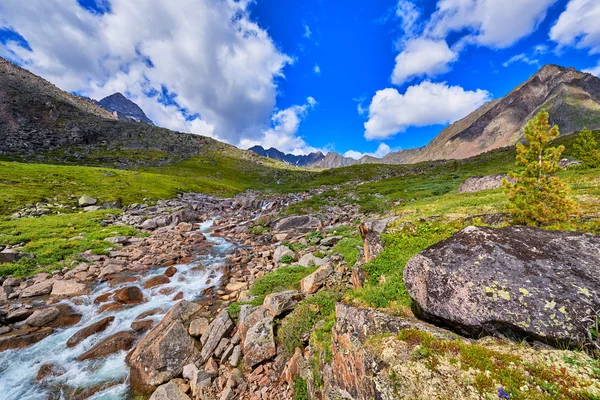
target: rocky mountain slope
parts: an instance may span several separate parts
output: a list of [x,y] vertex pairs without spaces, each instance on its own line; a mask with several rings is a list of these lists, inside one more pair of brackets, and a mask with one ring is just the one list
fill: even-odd
[[286,154],[274,148],[265,149],[261,146],[254,146],[247,150],[254,152],[260,156],[278,160],[289,164],[301,167],[306,166],[311,166],[318,163],[325,158],[322,152],[313,152],[307,155],[300,155]]
[[152,125],[154,125],[152,121],[148,118],[142,109],[135,103],[127,98],[121,93],[118,92],[104,98],[97,103],[102,106],[102,107],[116,115],[119,120],[129,121],[142,122]]

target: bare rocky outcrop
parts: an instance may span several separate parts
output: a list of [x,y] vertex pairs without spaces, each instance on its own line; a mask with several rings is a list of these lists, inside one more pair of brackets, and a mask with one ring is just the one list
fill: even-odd
[[588,346],[593,339],[589,332],[598,317],[600,277],[600,236],[572,232],[550,231],[526,227],[490,228],[468,227],[448,239],[429,248],[410,259],[404,270],[404,280],[408,292],[425,318],[442,322],[469,335],[477,335],[483,332],[504,335],[508,334],[572,346]]
[[380,235],[385,232],[389,223],[394,219],[382,219],[384,220],[366,221],[359,226],[359,231],[363,240],[364,254],[364,261],[365,263],[370,261],[378,255],[384,248]]
[[458,193],[471,193],[502,188],[503,184],[502,185],[503,179],[508,179],[508,176],[504,174],[496,174],[498,175],[479,176],[471,177],[467,179],[462,183],[458,189]]

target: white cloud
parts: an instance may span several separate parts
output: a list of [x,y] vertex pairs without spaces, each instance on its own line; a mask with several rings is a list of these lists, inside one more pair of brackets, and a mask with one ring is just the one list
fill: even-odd
[[[252,140],[261,138],[275,107],[277,92],[277,80],[283,77],[283,68],[293,60],[278,49],[266,31],[251,20],[247,9],[250,0],[207,1],[203,0],[154,0],[149,8],[146,0],[110,0],[110,13],[94,14],[82,8],[76,0],[3,0],[0,4],[0,27],[14,30],[25,38],[32,50],[21,47],[13,41],[0,46],[0,52],[65,90],[76,91],[94,98],[100,98],[116,91],[127,92],[147,113],[156,124],[176,130],[205,134],[236,144],[245,139]],[[159,101],[163,88],[174,97],[177,105]],[[201,118],[190,121],[188,116],[200,113]]]
[[410,86],[403,95],[395,89],[387,88],[376,92],[369,107],[369,120],[364,124],[365,130],[364,137],[369,140],[374,139],[384,139],[403,131],[412,126],[420,127],[436,124],[444,124],[453,122],[467,115],[490,99],[490,93],[484,90],[468,91],[459,86],[449,86],[445,83],[435,83],[424,81],[418,85]]
[[586,72],[596,76],[600,77],[600,63],[595,67],[593,67],[588,69],[584,69],[583,72]]
[[512,64],[518,62],[527,63],[525,64],[535,65],[539,64],[539,60],[535,59],[530,59],[526,54],[522,53],[514,56],[509,59],[505,62],[503,64],[504,67],[507,67]]
[[420,11],[417,8],[413,2],[409,0],[399,0],[396,7],[396,16],[400,19],[401,23],[401,27],[405,35],[409,37],[413,36],[417,29],[421,15]]
[[566,8],[550,31],[550,38],[561,46],[574,46],[581,49],[589,49],[589,54],[595,54],[600,53],[600,3],[596,0],[570,0]]
[[392,77],[392,83],[399,85],[413,78],[425,75],[431,77],[448,71],[448,64],[456,60],[458,55],[448,47],[447,43],[443,40],[436,41],[423,38],[419,38],[408,41],[403,50],[396,58],[396,62]]
[[380,143],[376,151],[372,153],[362,153],[354,150],[350,150],[346,151],[342,156],[347,157],[357,160],[365,156],[370,156],[378,158],[381,158],[390,153],[392,149],[388,145],[384,143]]
[[321,70],[319,65],[317,64],[315,64],[314,68],[313,66],[313,71],[315,75],[319,75],[321,74]]
[[312,34],[310,27],[306,24],[303,24],[304,30],[304,32],[303,37],[308,39],[311,38]]
[[522,38],[532,33],[546,16],[547,10],[558,0],[521,0],[517,1],[495,0],[440,0],[434,13],[428,23],[425,31],[428,36],[436,38],[445,38],[450,32],[459,32],[467,28],[471,31],[463,40],[470,43],[496,48],[507,48]]
[[302,155],[318,150],[313,147],[309,146],[301,137],[297,136],[300,124],[310,110],[317,106],[317,101],[313,97],[308,97],[305,104],[301,105],[294,105],[288,108],[277,111],[272,115],[272,127],[264,131],[261,138],[256,140],[244,139],[239,143],[239,146],[246,149],[255,145],[260,145],[267,149],[273,147],[285,153],[290,153],[296,155]]

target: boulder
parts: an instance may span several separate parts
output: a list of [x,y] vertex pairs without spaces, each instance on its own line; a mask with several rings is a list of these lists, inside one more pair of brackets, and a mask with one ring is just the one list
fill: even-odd
[[9,250],[4,250],[0,252],[0,264],[5,263],[10,263],[16,261],[18,257],[18,252],[15,251],[11,249],[7,249]]
[[320,266],[321,266],[325,264],[330,260],[327,258],[321,258],[317,257],[310,253],[303,256],[302,256],[298,262],[298,265],[305,267]]
[[258,322],[251,327],[246,334],[246,335],[243,347],[244,359],[244,363],[247,367],[252,368],[256,365],[273,357],[277,354],[273,330],[273,317],[267,317]]
[[322,226],[321,221],[315,217],[310,215],[301,215],[303,216],[294,215],[275,220],[270,225],[273,230],[278,233],[289,232],[296,234],[304,234],[320,230]]
[[508,176],[504,174],[497,174],[499,175],[477,176],[468,178],[460,185],[458,189],[458,193],[471,193],[489,190],[502,188],[503,184],[502,185],[503,179],[508,178]]
[[78,283],[72,280],[60,280],[56,281],[52,287],[51,295],[58,296],[78,296],[83,295],[87,293],[86,284]]
[[100,320],[85,327],[78,331],[68,339],[67,343],[67,347],[73,347],[75,346],[90,336],[103,331],[111,324],[115,317],[113,316],[109,316]]
[[97,199],[95,199],[89,196],[84,194],[83,196],[79,198],[78,203],[80,207],[84,207],[91,206],[95,205],[97,203]]
[[342,236],[331,236],[325,238],[320,241],[320,245],[327,247],[332,247],[334,246],[341,241],[344,237]]
[[292,290],[288,290],[290,291],[285,291],[268,295],[265,298],[263,304],[264,309],[268,311],[272,317],[276,317],[285,312],[292,310],[304,297],[304,293],[298,291]]
[[386,231],[389,223],[394,219],[389,218],[387,219],[363,222],[359,227],[359,231],[363,241],[364,253],[364,261],[365,263],[370,261],[378,255],[383,249],[383,243],[380,237],[380,235]]
[[170,283],[170,279],[167,276],[163,275],[159,275],[149,279],[145,282],[144,283],[144,288],[147,289],[157,286],[166,284]]
[[296,259],[296,255],[294,251],[293,251],[288,247],[283,245],[279,245],[275,250],[273,256],[273,260],[276,264],[280,262],[282,257],[287,256],[291,257],[294,261]]
[[202,350],[200,357],[200,362],[205,363],[212,355],[222,338],[224,338],[234,326],[234,324],[229,315],[228,311],[225,309],[219,313],[211,323],[205,333],[201,337]]
[[166,314],[164,318],[141,339],[133,350],[128,354],[127,359],[131,369],[130,380],[133,389],[143,393],[150,393],[158,386],[181,374],[184,366],[197,361],[201,355],[194,340],[188,333],[183,324],[190,320],[201,308],[199,305],[185,301],[180,301]]
[[421,252],[409,260],[404,270],[404,279],[407,290],[423,317],[444,323],[470,335],[485,333],[508,335],[584,347],[591,339],[590,332],[600,307],[600,236],[572,232],[550,231],[525,227],[489,228],[467,227],[452,237]]
[[240,309],[240,313],[238,327],[238,331],[240,339],[242,344],[244,343],[246,334],[251,327],[261,320],[268,317],[271,314],[261,306],[253,308],[249,305],[242,305]]
[[89,359],[105,357],[119,351],[128,350],[134,345],[137,338],[134,332],[128,331],[121,331],[104,339],[87,351],[79,356],[76,360],[81,361]]
[[1,286],[0,289],[0,301],[6,301],[8,300],[10,295],[14,292],[14,290],[12,286]]
[[191,336],[195,337],[199,337],[203,335],[207,330],[210,324],[207,318],[201,317],[199,318],[193,319],[190,323],[188,331]]
[[142,292],[139,287],[135,286],[129,286],[116,291],[113,297],[114,300],[120,303],[129,304],[137,304],[142,302],[144,298]]
[[29,346],[40,341],[53,333],[53,328],[49,327],[45,327],[43,328],[26,328],[10,332],[0,336],[0,351],[22,348]]
[[140,226],[140,228],[147,230],[154,230],[158,228],[158,224],[157,224],[156,220],[152,219],[146,219]]
[[24,322],[26,324],[33,327],[47,327],[60,328],[74,325],[81,320],[82,315],[76,312],[73,308],[66,304],[58,304],[58,305],[34,311]]
[[154,392],[150,398],[150,400],[190,400],[190,397],[185,394],[179,387],[175,382],[169,382],[165,384],[158,387]]
[[302,292],[309,294],[315,293],[325,282],[334,271],[333,267],[329,263],[316,270],[316,271],[302,279],[300,283]]
[[39,369],[35,380],[40,381],[45,379],[48,377],[54,377],[63,375],[67,372],[65,368],[59,365],[53,364],[43,364]]
[[52,290],[54,282],[55,281],[47,280],[35,284],[24,289],[21,293],[21,298],[26,298],[44,295],[50,294]]

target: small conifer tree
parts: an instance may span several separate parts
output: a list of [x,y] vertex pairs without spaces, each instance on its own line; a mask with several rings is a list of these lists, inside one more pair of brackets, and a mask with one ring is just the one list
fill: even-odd
[[592,168],[596,168],[600,166],[600,152],[597,148],[597,143],[591,131],[585,127],[578,135],[573,145],[574,155],[577,159],[581,160],[586,165]]
[[570,191],[567,185],[553,174],[560,168],[559,161],[565,146],[549,147],[549,142],[559,136],[559,131],[557,126],[550,127],[548,120],[548,113],[543,110],[529,121],[524,130],[526,144],[517,144],[516,164],[520,167],[520,172],[508,174],[514,181],[514,183],[504,179],[504,186],[509,190],[509,209],[515,224],[540,226],[565,221],[571,215],[577,211],[577,204],[569,198]]

